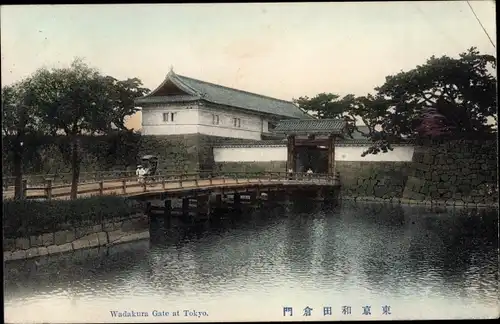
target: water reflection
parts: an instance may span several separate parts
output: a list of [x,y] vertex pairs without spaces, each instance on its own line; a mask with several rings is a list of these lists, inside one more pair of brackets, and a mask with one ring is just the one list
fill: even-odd
[[[378,298],[395,303],[425,303],[435,317],[467,317],[467,313],[455,313],[462,303],[483,312],[496,309],[498,300],[498,264],[497,211],[471,210],[434,210],[375,204],[361,204],[343,203],[337,206],[308,201],[293,200],[288,204],[245,209],[241,214],[230,214],[207,225],[166,229],[161,219],[151,223],[152,239],[108,248],[80,251],[67,255],[6,263],[5,271],[5,319],[29,321],[29,306],[66,307],[69,315],[94,309],[98,321],[114,321],[107,317],[110,307],[121,308],[126,304],[151,306],[158,302],[203,305],[227,314],[227,305],[259,305],[263,315],[279,317],[283,303],[295,301],[298,308],[316,301],[318,309],[325,303],[364,303]],[[408,309],[399,311],[401,318],[412,317]],[[55,321],[48,312],[44,321]],[[65,321],[80,321],[76,318],[64,317]],[[237,317],[241,313],[230,313]]]

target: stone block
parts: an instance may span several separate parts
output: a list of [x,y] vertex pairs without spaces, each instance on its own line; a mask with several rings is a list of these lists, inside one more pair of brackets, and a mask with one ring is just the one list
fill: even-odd
[[102,230],[105,232],[110,232],[114,230],[114,224],[111,222],[106,222],[102,224]]
[[34,236],[30,236],[30,246],[33,247],[39,247],[44,246],[43,241],[43,235],[38,235]]
[[116,241],[114,241],[114,244],[118,244],[128,242],[135,241],[139,240],[146,239],[150,238],[150,235],[149,231],[146,231],[138,233],[133,233],[123,236],[119,239]]
[[3,251],[11,251],[15,250],[16,246],[15,239],[4,238],[3,243]]
[[126,220],[124,221],[123,222],[121,228],[124,231],[133,231],[134,229],[134,224],[135,224],[133,220]]
[[400,199],[395,197],[392,197],[391,199],[391,203],[394,204],[398,204],[400,203]]
[[31,258],[39,256],[39,247],[33,247],[27,250],[26,251],[26,258]]
[[38,247],[38,255],[41,256],[50,254],[48,252],[48,248],[46,247]]
[[72,230],[68,230],[64,231],[59,231],[54,233],[54,245],[62,245],[64,244],[73,242],[75,239],[75,232]]
[[58,245],[52,245],[47,247],[48,251],[49,255],[61,253],[68,252],[73,250],[72,243],[64,243],[66,244]]
[[25,250],[18,250],[11,253],[10,260],[15,260],[26,259],[27,254]]
[[75,239],[78,239],[90,234],[94,233],[94,229],[93,225],[91,225],[87,226],[79,227],[75,228]]
[[95,247],[100,245],[99,240],[99,233],[92,233],[72,242],[73,250],[77,250],[85,248]]
[[122,237],[126,235],[122,230],[114,230],[116,231],[111,231],[107,233],[108,239],[108,243],[113,243],[118,240]]
[[108,244],[108,236],[106,232],[99,232],[98,235],[99,246],[103,246],[107,244]]
[[16,249],[18,249],[25,250],[30,248],[30,240],[27,238],[17,238],[15,239],[15,243]]
[[7,261],[11,260],[12,252],[8,251],[4,251],[3,254],[4,263],[6,261]]
[[54,233],[46,233],[42,235],[42,241],[44,246],[46,246],[46,247],[54,244]]

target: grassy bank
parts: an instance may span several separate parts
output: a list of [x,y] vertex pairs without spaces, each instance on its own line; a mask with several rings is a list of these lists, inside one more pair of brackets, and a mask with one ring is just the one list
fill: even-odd
[[35,235],[69,229],[78,226],[83,226],[99,224],[106,220],[125,216],[131,214],[140,212],[144,210],[140,203],[122,197],[114,196],[97,196],[93,197],[80,198],[75,200],[62,200],[40,201],[24,200],[20,201],[10,200],[3,200],[3,224],[4,238],[27,237],[31,235]]

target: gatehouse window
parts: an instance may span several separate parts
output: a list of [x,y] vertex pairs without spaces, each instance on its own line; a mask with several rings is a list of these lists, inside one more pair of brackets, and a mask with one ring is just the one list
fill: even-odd
[[233,126],[236,127],[241,127],[241,122],[240,118],[233,118]]
[[163,122],[174,122],[175,118],[175,114],[177,113],[174,112],[167,112],[163,113]]
[[215,125],[219,125],[220,119],[219,120],[219,115],[213,114],[212,115],[212,119],[213,117],[212,123]]

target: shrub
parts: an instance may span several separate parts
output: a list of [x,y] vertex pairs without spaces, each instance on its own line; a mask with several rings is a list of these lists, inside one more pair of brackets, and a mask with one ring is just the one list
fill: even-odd
[[23,237],[62,230],[72,227],[101,224],[104,220],[125,216],[143,211],[143,207],[139,202],[130,200],[126,198],[117,196],[93,196],[91,197],[81,198],[74,200],[57,200],[45,201],[23,200],[18,201],[14,200],[3,200],[3,223],[4,237],[8,238]]

